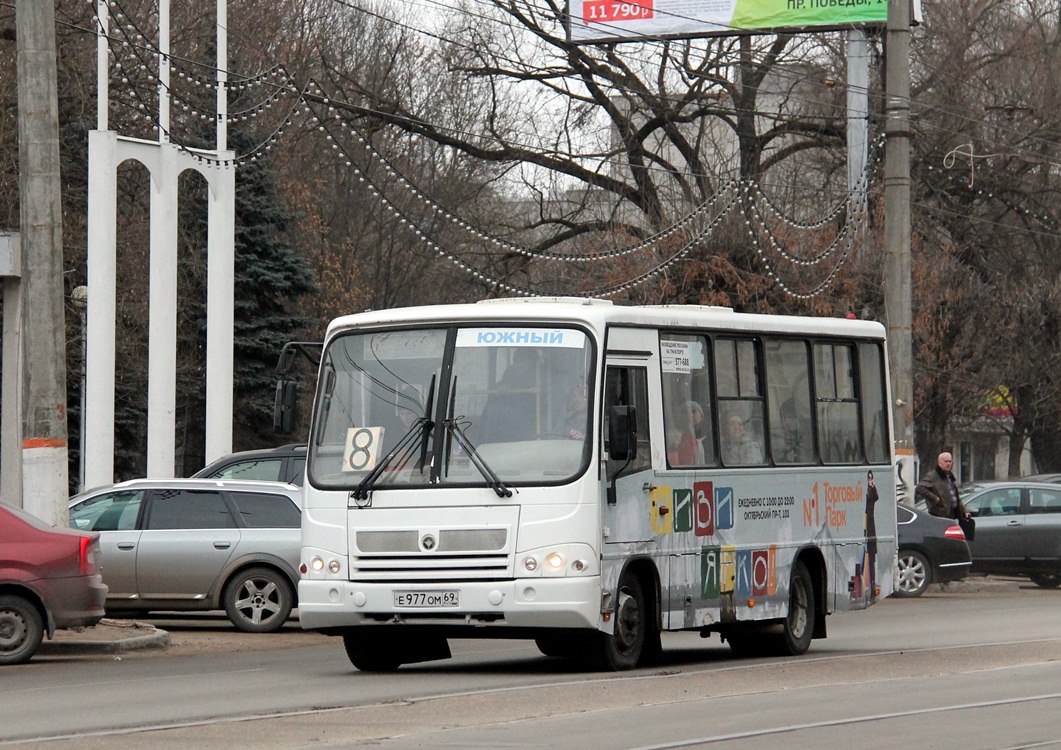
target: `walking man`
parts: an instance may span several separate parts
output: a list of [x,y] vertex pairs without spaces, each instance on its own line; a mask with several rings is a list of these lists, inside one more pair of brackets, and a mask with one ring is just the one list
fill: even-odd
[[969,513],[961,502],[955,478],[952,472],[953,460],[951,453],[944,452],[938,455],[937,466],[922,477],[915,490],[915,497],[926,501],[930,515],[954,519],[969,519]]

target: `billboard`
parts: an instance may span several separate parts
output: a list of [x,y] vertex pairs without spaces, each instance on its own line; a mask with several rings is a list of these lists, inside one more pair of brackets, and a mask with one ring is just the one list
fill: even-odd
[[568,37],[574,43],[629,40],[647,37],[705,36],[809,27],[822,28],[840,28],[852,25],[883,24],[887,19],[887,0],[569,0]]

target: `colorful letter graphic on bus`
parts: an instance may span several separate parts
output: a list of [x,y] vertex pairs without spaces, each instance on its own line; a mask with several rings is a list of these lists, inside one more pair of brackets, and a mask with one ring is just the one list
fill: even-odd
[[714,534],[715,524],[713,486],[712,482],[695,482],[693,491],[696,515],[696,521],[695,532],[696,536],[710,536]]
[[655,534],[682,533],[692,531],[698,536],[712,536],[716,531],[733,528],[734,518],[733,489],[728,487],[714,487],[712,482],[695,482],[692,489],[665,486],[653,488],[650,494],[650,526]]
[[700,566],[701,598],[714,600],[724,593],[733,592],[740,600],[777,594],[777,545],[772,545],[767,549],[738,550],[730,546],[705,546],[700,549]]
[[693,521],[694,512],[693,503],[693,490],[680,488],[674,488],[673,493],[674,516],[673,525],[674,532],[679,533],[692,531],[694,526]]
[[701,561],[701,597],[705,599],[717,599],[720,595],[734,590],[736,572],[737,568],[736,561],[737,553],[734,547],[727,546],[706,546],[701,549],[700,557]]
[[741,550],[736,553],[736,595],[742,599],[772,595],[776,593],[776,546],[772,546],[769,550],[760,549],[752,550]]

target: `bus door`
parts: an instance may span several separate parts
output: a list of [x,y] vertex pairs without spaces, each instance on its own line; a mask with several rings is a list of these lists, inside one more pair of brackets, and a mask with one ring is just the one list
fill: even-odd
[[[615,592],[625,562],[634,556],[649,556],[655,559],[665,592],[667,564],[658,560],[659,536],[653,503],[657,501],[655,467],[662,465],[662,448],[654,448],[653,443],[662,433],[662,418],[657,397],[654,403],[650,395],[660,393],[657,332],[647,329],[610,329],[603,391],[604,439],[601,491],[602,523],[602,587]],[[609,419],[613,405],[632,407],[636,426],[636,452],[628,459],[613,459],[608,452]]]
[[[606,547],[624,546],[624,550],[615,550],[615,554],[625,558],[654,539],[649,508],[649,497],[654,478],[651,457],[651,445],[647,382],[647,368],[645,363],[633,364],[609,361],[605,372],[604,407],[605,473],[602,492],[603,541]],[[628,459],[612,459],[608,452],[608,423],[611,409],[616,406],[633,406],[636,432],[636,453]]]

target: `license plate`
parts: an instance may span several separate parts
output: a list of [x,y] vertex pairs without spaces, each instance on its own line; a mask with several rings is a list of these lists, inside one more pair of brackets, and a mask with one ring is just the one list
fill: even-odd
[[395,607],[459,607],[459,591],[449,590],[447,591],[397,591],[393,594]]

